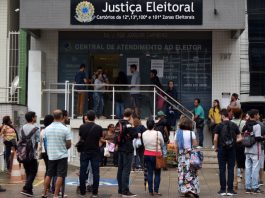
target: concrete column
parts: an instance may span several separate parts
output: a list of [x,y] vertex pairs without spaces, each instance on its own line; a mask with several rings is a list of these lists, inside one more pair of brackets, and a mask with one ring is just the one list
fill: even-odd
[[42,84],[43,76],[42,71],[44,54],[40,51],[31,50],[29,51],[28,74],[28,110],[30,111],[34,111],[38,117],[38,120],[41,116],[42,110]]

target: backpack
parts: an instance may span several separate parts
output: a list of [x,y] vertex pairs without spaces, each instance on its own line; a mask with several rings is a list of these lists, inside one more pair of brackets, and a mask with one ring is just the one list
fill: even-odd
[[125,131],[127,127],[126,128],[126,123],[123,121],[121,120],[116,124],[115,131],[117,134],[117,136],[116,136],[114,141],[117,146],[118,144],[118,146],[125,142],[125,140],[127,136],[124,135]]
[[155,124],[154,130],[159,131],[161,132],[165,143],[167,143],[169,140],[169,138],[165,131],[165,127],[167,127],[161,123],[156,123],[158,124]]
[[253,129],[254,124],[253,126],[252,124],[250,125],[246,124],[246,125],[243,129],[243,136],[242,145],[249,148],[253,146],[256,143],[255,136]]
[[234,139],[234,133],[231,129],[231,125],[230,120],[229,122],[223,125],[220,136],[221,136],[221,142],[220,140],[221,146],[225,149],[229,149],[233,147],[235,142]]
[[30,160],[34,159],[35,155],[34,145],[33,144],[31,138],[35,133],[38,129],[38,127],[34,127],[36,128],[32,129],[30,133],[26,136],[22,127],[21,134],[21,139],[18,143],[17,148],[17,159],[19,163],[22,163],[32,161]]

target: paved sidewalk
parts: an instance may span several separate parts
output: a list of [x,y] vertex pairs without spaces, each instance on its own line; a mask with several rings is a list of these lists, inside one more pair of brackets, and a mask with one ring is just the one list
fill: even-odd
[[[217,169],[203,169],[200,173],[200,179],[201,191],[200,198],[217,198],[219,197],[216,192],[219,190],[218,173]],[[118,197],[117,190],[117,186],[106,186],[109,185],[115,185],[116,182],[115,179],[117,171],[117,168],[111,167],[102,167],[100,175],[101,175],[101,179],[105,185],[99,187],[99,197],[103,198]],[[162,197],[174,198],[179,196],[177,192],[177,176],[176,169],[173,168],[168,171],[162,171],[162,179],[160,188],[160,192],[164,195]],[[130,190],[138,195],[136,196],[142,198],[149,197],[148,193],[144,191],[143,172],[133,172],[131,175],[131,185]],[[0,176],[0,184],[4,186],[8,191],[4,193],[0,193],[0,198],[21,198],[26,197],[19,194],[23,184],[6,184],[7,180],[2,173]],[[77,182],[77,178],[76,174],[79,169],[72,167],[69,170],[69,175],[67,181],[66,189],[66,193],[69,198],[76,198],[80,197],[76,194],[76,186],[72,186]],[[36,179],[34,187],[34,191],[35,197],[40,197],[43,186],[42,180]],[[247,195],[244,193],[243,186],[240,184],[237,197],[260,197],[260,198],[265,196],[264,194],[260,195]],[[87,198],[91,196],[90,194],[87,194]],[[264,186],[262,189],[264,190]]]

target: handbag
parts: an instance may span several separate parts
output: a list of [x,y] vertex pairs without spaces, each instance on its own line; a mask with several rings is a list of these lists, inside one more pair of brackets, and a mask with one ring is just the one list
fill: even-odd
[[104,157],[108,157],[106,158],[110,157],[110,154],[107,144],[105,148],[104,146]]
[[[87,135],[86,139],[83,139],[81,136],[80,139],[76,144],[75,147],[76,147],[78,152],[82,152],[85,146],[87,137],[89,136]],[[89,132],[89,134],[91,130],[92,131],[96,125],[95,123],[90,130]]]
[[203,153],[201,151],[193,150],[192,139],[192,133],[190,130],[191,149],[190,154],[190,168],[196,170],[198,170],[202,168],[203,157]]
[[113,153],[115,150],[115,144],[110,142],[107,142],[106,145],[108,147],[108,151]]
[[[159,169],[167,167],[166,166],[165,161],[162,155],[157,155],[156,158],[156,169]],[[158,153],[158,131],[157,133],[156,148],[156,153]]]

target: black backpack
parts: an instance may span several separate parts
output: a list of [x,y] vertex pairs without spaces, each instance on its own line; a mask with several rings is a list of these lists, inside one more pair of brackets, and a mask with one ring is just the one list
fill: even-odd
[[243,128],[243,136],[242,145],[248,148],[252,147],[256,142],[255,135],[253,130],[253,126],[257,124],[256,122],[247,122],[245,126]]
[[115,131],[116,135],[117,134],[114,140],[115,144],[119,146],[120,145],[122,144],[129,138],[127,134],[126,135],[127,126],[125,126],[129,123],[125,122],[127,121],[121,120],[116,124]]
[[231,130],[231,125],[230,120],[228,123],[224,123],[222,128],[220,136],[221,136],[221,142],[220,140],[221,146],[225,149],[229,149],[233,147],[235,143],[234,139],[235,135],[233,130]]
[[169,141],[169,138],[165,131],[165,128],[166,126],[162,124],[158,123],[156,124],[155,125],[154,130],[159,131],[160,131],[163,137],[165,143]]
[[35,155],[34,145],[33,144],[31,138],[35,133],[38,129],[38,127],[34,127],[36,128],[32,129],[30,133],[26,136],[24,131],[22,127],[21,134],[21,139],[18,143],[17,148],[17,158],[18,162],[22,163],[32,161],[30,160],[34,159]]

